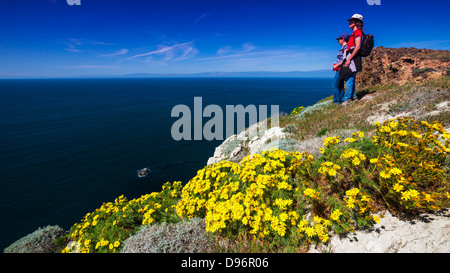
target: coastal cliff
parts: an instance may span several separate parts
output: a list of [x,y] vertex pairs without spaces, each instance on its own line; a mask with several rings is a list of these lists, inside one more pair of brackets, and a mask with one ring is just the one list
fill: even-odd
[[363,59],[363,70],[358,76],[356,81],[357,86],[360,90],[378,85],[394,85],[401,86],[410,82],[420,83],[426,80],[438,79],[444,76],[450,77],[450,51],[446,50],[416,49],[418,48],[386,48],[381,46],[373,49],[370,55]]
[[[357,76],[357,99],[345,105],[332,104],[332,97],[325,98],[313,105],[303,108],[300,101],[297,110],[288,115],[280,116],[276,126],[264,126],[258,123],[237,135],[231,136],[218,147],[204,168],[184,186],[180,181],[164,184],[162,190],[130,200],[122,196],[91,213],[73,226],[68,234],[60,238],[57,251],[76,252],[261,252],[450,252],[449,170],[450,166],[450,87],[448,51],[436,51],[413,49],[391,49],[379,47],[364,62],[364,72]],[[53,239],[61,233],[60,228],[52,228],[57,235],[48,237],[49,228],[20,240],[8,249],[12,252],[38,252],[29,245],[41,245],[44,237],[53,248]],[[228,238],[223,234],[240,234]],[[403,137],[402,142],[391,137]],[[69,243],[73,243],[77,246],[73,250]]]

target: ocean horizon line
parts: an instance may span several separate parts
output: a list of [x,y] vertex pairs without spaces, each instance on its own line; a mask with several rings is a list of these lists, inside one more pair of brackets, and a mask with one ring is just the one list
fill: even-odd
[[265,78],[263,77],[270,78],[331,78],[335,75],[333,71],[325,70],[312,70],[310,71],[254,71],[232,72],[225,72],[221,71],[211,72],[189,73],[132,73],[116,75],[84,75],[62,76],[40,76],[32,77],[34,76],[22,77],[8,77],[2,78],[0,75],[0,80],[49,79],[109,79],[116,78],[120,79],[125,78]]

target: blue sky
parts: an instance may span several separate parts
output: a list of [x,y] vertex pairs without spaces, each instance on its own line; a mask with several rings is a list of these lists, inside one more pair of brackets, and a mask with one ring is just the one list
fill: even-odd
[[66,0],[0,0],[0,78],[35,78],[119,75],[133,73],[185,73],[247,71],[306,71],[332,68],[339,47],[335,39],[342,32],[351,33],[346,20],[357,12],[364,16],[365,30],[375,36],[376,46],[395,47],[414,47],[450,50],[450,4],[448,0],[430,0],[426,1],[408,0],[380,0],[380,5],[369,5],[367,0],[338,1],[334,0],[301,1],[289,0],[225,0],[81,0],[81,5],[69,6]]

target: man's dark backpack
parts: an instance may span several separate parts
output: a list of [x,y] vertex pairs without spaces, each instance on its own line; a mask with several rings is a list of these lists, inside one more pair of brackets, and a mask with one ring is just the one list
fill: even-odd
[[364,37],[359,51],[361,56],[363,57],[367,57],[371,52],[374,46],[374,36],[369,34],[364,34]]

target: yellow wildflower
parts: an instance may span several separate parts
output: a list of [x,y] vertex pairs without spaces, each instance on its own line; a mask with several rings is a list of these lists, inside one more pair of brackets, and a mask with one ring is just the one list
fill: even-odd
[[352,197],[348,198],[346,201],[347,203],[347,207],[352,209],[353,208],[354,208],[355,199]]
[[328,172],[329,175],[332,176],[336,176],[337,173],[334,169],[330,169]]
[[378,158],[372,158],[374,159],[370,159],[370,163],[374,164],[378,163]]
[[308,188],[304,190],[304,195],[305,195],[311,198],[317,198],[317,193],[314,189]]
[[87,248],[89,248],[91,241],[92,240],[86,239],[84,242],[84,246]]
[[357,158],[355,158],[357,157],[353,158],[352,163],[353,165],[358,166],[359,165],[361,161]]
[[398,183],[396,183],[393,187],[394,191],[399,192],[402,190],[403,190],[404,186]]
[[413,189],[409,190],[409,195],[413,198],[417,197],[419,194],[420,193],[416,190]]
[[360,192],[358,188],[353,188],[351,189],[346,191],[346,195],[351,196],[355,196]]
[[339,218],[342,214],[339,209],[335,209],[330,216],[331,219],[335,221],[339,220]]
[[331,145],[338,144],[340,141],[340,137],[338,136],[334,136],[336,137],[331,137],[325,138],[323,142],[324,144],[324,146],[329,147]]
[[374,216],[373,219],[378,225],[380,223],[380,219],[378,215],[376,216]]
[[385,172],[386,171],[382,171],[381,170],[380,175],[382,178],[388,179],[392,176],[390,174]]
[[430,194],[426,194],[424,199],[428,202],[434,202],[435,201],[431,196]]
[[393,167],[395,168],[390,169],[389,173],[396,175],[401,174],[402,172],[399,168]]
[[312,238],[316,233],[314,227],[307,227],[306,229],[305,227],[305,232],[308,236],[308,237]]
[[364,195],[361,197],[361,201],[364,202],[368,202],[372,201],[369,195]]

